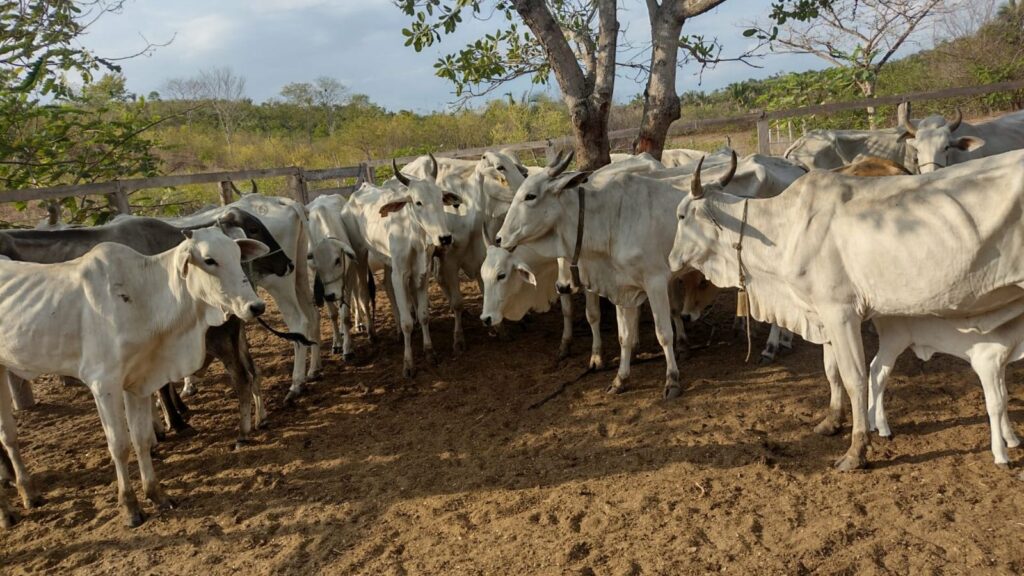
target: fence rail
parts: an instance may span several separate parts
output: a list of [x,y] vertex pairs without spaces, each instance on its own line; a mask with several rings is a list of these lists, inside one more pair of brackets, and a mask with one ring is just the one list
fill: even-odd
[[[288,167],[217,172],[118,180],[109,182],[4,191],[0,192],[0,202],[32,201],[106,194],[120,212],[131,213],[127,195],[137,190],[219,182],[222,200],[230,202],[232,181],[274,177],[287,177],[289,194],[297,200],[306,204],[318,195],[333,193],[349,193],[365,181],[374,182],[376,167],[390,164],[391,159],[372,160],[355,166],[311,170],[300,167]],[[873,98],[771,111],[758,110],[750,113],[718,118],[675,121],[670,128],[668,136],[679,136],[715,127],[756,125],[758,133],[758,152],[771,154],[770,122],[801,116],[832,113],[881,105],[893,105],[918,101],[975,96],[1024,89],[1024,79],[981,86],[964,87],[882,96]],[[434,156],[453,158],[477,157],[488,151],[509,150],[517,152],[543,150],[550,159],[557,149],[571,146],[574,140],[571,135],[549,139],[438,152]],[[356,178],[355,185],[310,190],[307,183],[336,179],[342,180]],[[635,138],[640,131],[635,128],[609,131],[609,139],[613,141]],[[400,165],[414,161],[418,156],[395,158]]]

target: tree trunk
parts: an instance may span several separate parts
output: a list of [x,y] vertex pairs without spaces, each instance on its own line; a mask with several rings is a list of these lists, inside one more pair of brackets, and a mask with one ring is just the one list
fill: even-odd
[[616,62],[616,54],[619,26],[616,16],[616,0],[596,0],[598,11],[599,29],[594,68],[584,73],[561,28],[550,12],[544,0],[513,0],[513,6],[544,48],[565,102],[569,109],[574,130],[577,167],[582,170],[593,170],[610,163],[610,148],[607,130],[612,101]]
[[[860,82],[859,85],[865,98],[871,99],[875,97],[876,80],[873,79]],[[877,111],[875,106],[867,106],[866,110],[868,118],[869,129],[873,130],[877,129]]]
[[644,108],[639,131],[633,153],[647,152],[660,161],[670,125],[681,116],[680,101],[676,89],[676,81],[679,41],[684,19],[671,0],[665,0],[660,7],[650,13],[652,40],[652,51],[650,67],[650,73],[644,95]]

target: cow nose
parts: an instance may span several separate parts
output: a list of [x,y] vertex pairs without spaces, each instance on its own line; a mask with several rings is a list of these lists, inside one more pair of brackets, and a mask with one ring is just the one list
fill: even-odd
[[500,236],[496,236],[494,240],[495,246],[501,246],[501,238]]
[[337,295],[333,293],[329,293],[325,295],[325,300],[329,302],[335,302],[337,299]]
[[294,263],[293,263],[289,261],[287,264],[286,269],[286,274],[290,274],[294,271],[295,267]]
[[453,240],[451,235],[450,234],[448,235],[440,236],[439,240],[442,246],[446,246],[451,245]]
[[255,316],[260,316],[265,312],[266,308],[266,304],[262,301],[257,303],[251,304],[249,306],[249,311]]
[[481,318],[485,326],[491,326],[492,322],[492,320],[490,316],[482,316]]
[[684,322],[691,322],[692,320],[692,315],[688,313],[682,314],[682,318]]

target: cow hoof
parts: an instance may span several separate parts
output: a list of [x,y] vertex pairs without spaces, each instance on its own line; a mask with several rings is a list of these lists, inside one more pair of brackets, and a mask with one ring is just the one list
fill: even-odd
[[336,355],[340,355],[343,351],[341,346],[333,346],[332,349],[332,354]]
[[298,397],[302,395],[301,389],[290,389],[286,395],[284,401],[285,404],[291,406],[297,401]]
[[8,510],[4,509],[0,509],[0,528],[6,530],[11,528],[18,522],[18,518],[13,511]]
[[571,352],[571,341],[562,341],[559,348],[558,355],[558,360],[561,361],[566,359],[570,356]]
[[617,376],[616,377],[611,385],[606,388],[606,392],[610,394],[621,394],[627,390],[627,386],[626,381]]
[[355,353],[353,352],[348,352],[343,355],[343,361],[348,362],[352,362],[355,358]]
[[247,438],[237,438],[234,447],[235,451],[242,449],[242,448],[251,444],[251,441]]
[[428,348],[430,349],[425,349],[424,354],[426,359],[428,363],[435,366],[439,364],[438,358],[436,354],[432,348]]
[[1022,441],[1018,438],[1012,438],[1009,440],[1005,440],[1007,447],[1012,448],[1016,448],[1020,447]]
[[318,369],[309,374],[306,379],[306,382],[315,382],[323,380],[323,375],[322,371]]
[[414,378],[415,374],[415,369],[411,366],[405,366],[402,371],[403,377],[410,380]]
[[187,425],[175,431],[176,435],[180,437],[191,437],[195,436],[198,432],[191,426]]
[[135,510],[126,513],[125,521],[125,525],[130,528],[135,528],[140,526],[144,523],[145,519],[145,515],[139,510]]
[[827,417],[814,427],[814,432],[820,435],[827,436],[832,436],[838,433],[842,427],[840,423],[830,417]]
[[602,356],[599,354],[592,354],[590,359],[588,368],[592,371],[599,371],[604,369],[604,364]]
[[847,453],[835,462],[834,466],[837,470],[845,472],[861,469],[865,468],[867,463],[866,458],[862,455],[852,455]]
[[158,442],[164,442],[166,439],[167,435],[165,431],[158,431],[160,432],[155,432],[155,435]]
[[196,394],[197,390],[195,386],[191,386],[185,385],[179,395],[184,398],[190,397]]
[[995,465],[1002,470],[1009,471],[1010,469],[1010,464],[1007,462],[1001,463],[997,462]]
[[681,394],[681,386],[677,383],[671,383],[666,385],[663,391],[663,400],[672,400],[679,397]]
[[464,353],[466,350],[466,343],[464,338],[460,337],[455,340],[453,344],[453,351],[456,355]]
[[27,492],[22,492],[21,496],[24,507],[28,510],[42,506],[46,500],[41,495]]
[[758,364],[760,366],[764,366],[772,364],[774,361],[774,357],[764,354],[759,357]]

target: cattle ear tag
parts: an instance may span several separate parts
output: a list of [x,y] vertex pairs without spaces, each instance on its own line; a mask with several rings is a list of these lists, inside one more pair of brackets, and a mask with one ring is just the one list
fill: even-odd
[[746,290],[741,289],[737,293],[737,298],[736,317],[748,318],[749,314],[749,299]]

